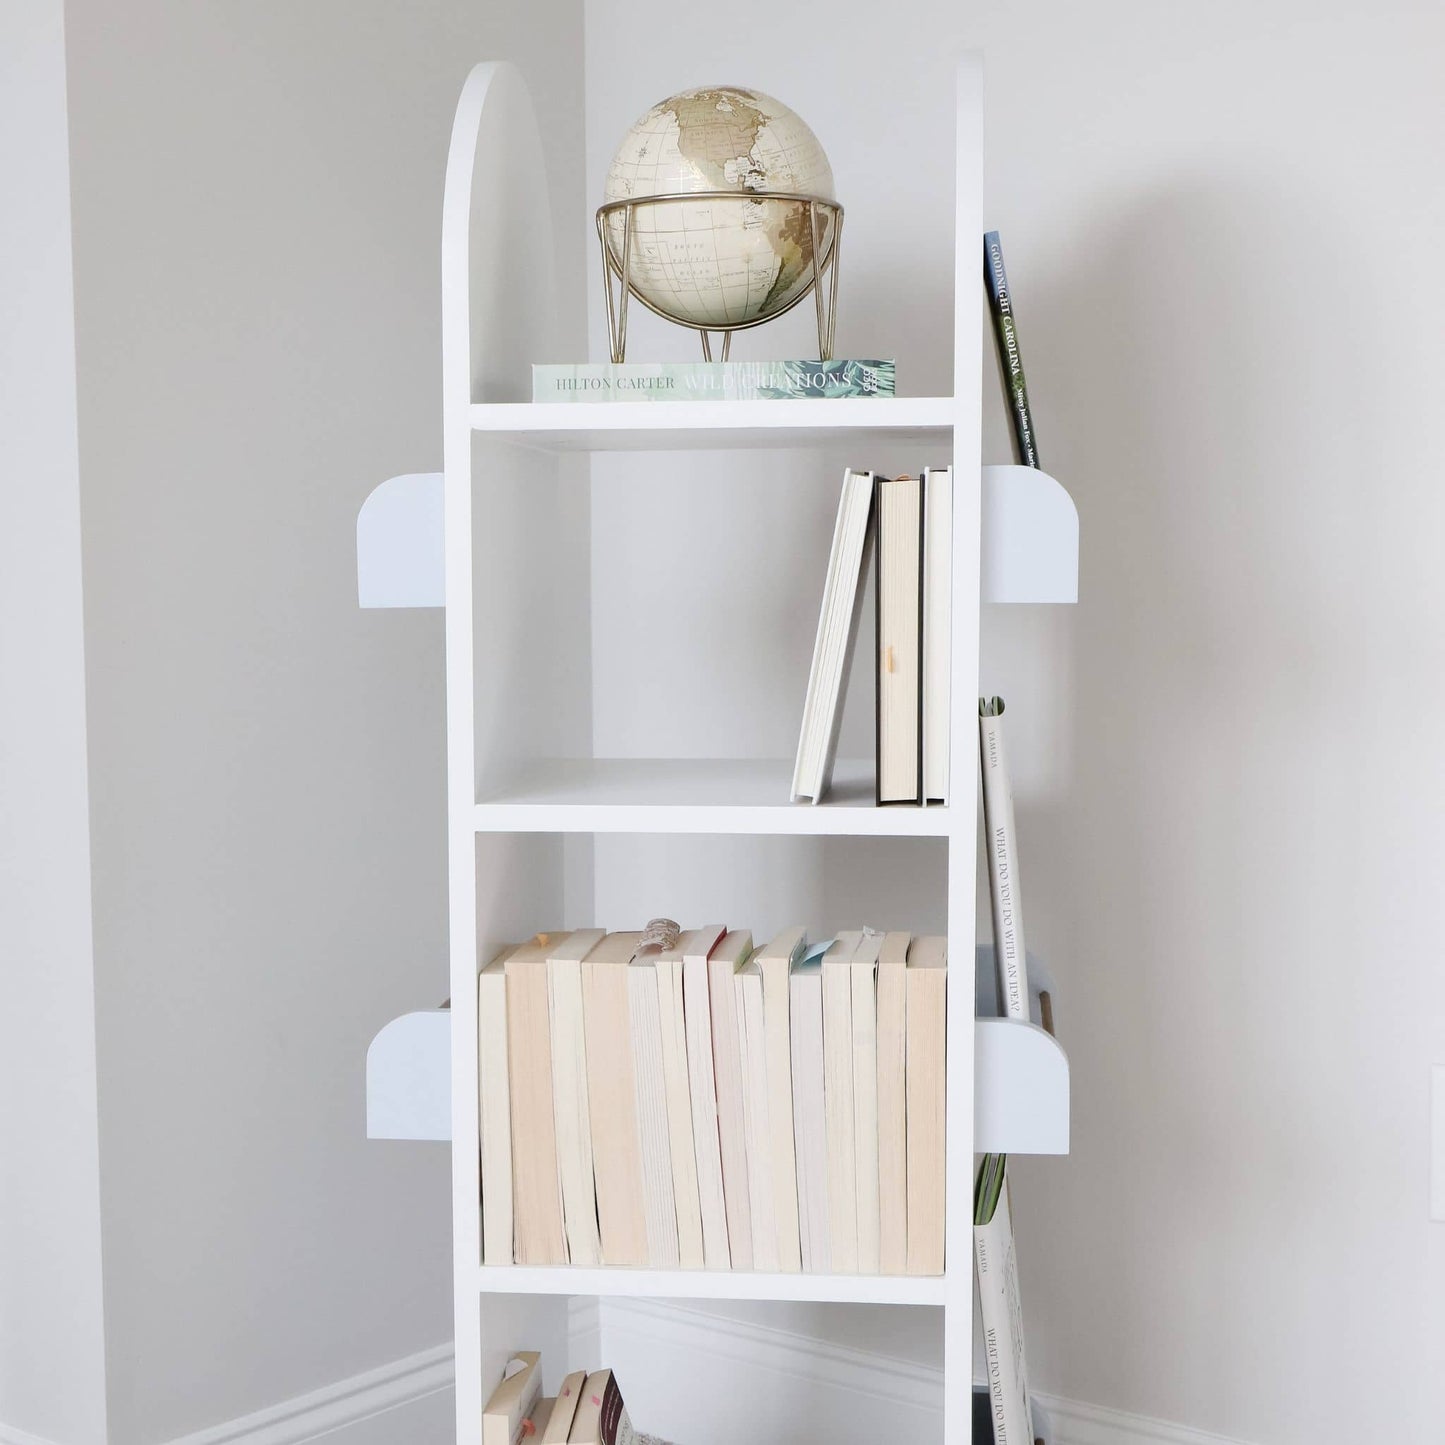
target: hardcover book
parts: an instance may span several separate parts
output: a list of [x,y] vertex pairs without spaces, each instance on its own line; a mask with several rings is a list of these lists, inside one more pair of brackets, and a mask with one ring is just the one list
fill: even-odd
[[609,363],[539,364],[533,366],[533,402],[636,403],[654,401],[745,400],[894,396],[896,364],[891,360],[834,359],[826,361],[802,360],[671,363]]
[[991,309],[1001,369],[1005,403],[1011,418],[1019,463],[1033,467],[1040,465],[1019,345],[1014,311],[998,233],[989,231],[984,238],[984,278]]

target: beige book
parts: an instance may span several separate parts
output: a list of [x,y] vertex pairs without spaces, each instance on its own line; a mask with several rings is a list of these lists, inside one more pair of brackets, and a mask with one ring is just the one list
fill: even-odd
[[877,961],[885,935],[872,929],[866,930],[849,964],[853,1053],[854,1154],[857,1196],[858,1272],[876,1275],[880,1262],[878,1115],[877,1099],[876,988]]
[[[604,1409],[610,1407],[609,1414],[614,1421],[622,1411],[620,1393],[610,1369],[601,1369],[587,1375],[568,1439],[570,1445],[604,1445],[603,1419]],[[615,1439],[615,1425],[612,1433]]]
[[878,961],[877,984],[877,1093],[878,1119],[879,1271],[887,1276],[906,1273],[907,1230],[906,1123],[905,1062],[906,1054],[906,959],[911,936],[905,932],[890,932],[884,937]]
[[512,1145],[515,1257],[521,1265],[551,1265],[568,1263],[557,1156],[553,1092],[547,961],[549,949],[566,937],[561,931],[539,934],[513,951],[505,963]]
[[636,955],[629,966],[627,980],[635,1094],[642,1168],[644,1213],[650,1267],[675,1270],[679,1264],[679,1245],[663,1059],[658,978],[654,953]]
[[822,966],[825,1128],[826,1134],[830,1264],[834,1273],[856,1273],[859,1268],[857,1222],[857,1177],[855,1151],[850,961],[862,938],[861,931],[841,932],[824,955]]
[[748,1165],[748,1195],[752,1234],[753,1268],[770,1273],[779,1269],[778,1230],[772,1172],[772,1156],[766,1064],[762,976],[755,955],[740,967],[734,977],[745,1114],[745,1143]]
[[602,1259],[605,1265],[643,1266],[648,1256],[640,1138],[637,1116],[628,996],[628,968],[642,936],[638,932],[609,933],[583,961],[583,994],[589,1110],[592,1125],[594,1168]]
[[505,965],[515,946],[508,946],[480,972],[478,982],[478,1086],[482,1212],[482,1259],[487,1266],[513,1264],[513,1194]]
[[696,947],[694,931],[681,933],[675,948],[659,953],[654,960],[661,1031],[662,1068],[671,1163],[679,1265],[684,1269],[704,1268],[704,1243],[690,1084],[684,993],[684,962],[689,950]]
[[923,527],[922,482],[918,477],[899,477],[892,481],[878,477],[875,488],[877,525],[876,608],[877,678],[877,801],[881,804],[896,802],[922,803],[922,626],[921,603]]
[[582,960],[605,936],[605,930],[577,930],[554,943],[548,953],[547,966],[556,1144],[569,1263],[595,1267],[601,1260],[597,1218],[590,1114],[587,1091],[585,1033],[582,990]]
[[533,1351],[518,1351],[510,1359],[501,1381],[496,1387],[484,1408],[482,1423],[482,1445],[518,1445],[524,1434],[524,1423],[531,1415],[541,1397],[540,1353]]
[[568,1445],[571,1430],[586,1381],[586,1372],[577,1371],[566,1375],[540,1432],[539,1445]]
[[803,1272],[826,1273],[830,1270],[826,1127],[824,1111],[824,1057],[821,952],[812,951],[795,962],[790,978],[790,1028],[792,1048],[793,1113],[797,1171],[801,1261]]
[[765,1063],[774,1212],[779,1270],[795,1273],[801,1269],[801,1259],[789,1011],[789,977],[792,966],[806,949],[807,935],[803,926],[786,929],[753,956],[761,972]]
[[754,1266],[750,1212],[740,1040],[733,974],[752,952],[751,934],[745,930],[730,930],[712,951],[707,961],[719,1138],[731,1265],[732,1269],[751,1270]]
[[717,1095],[714,1070],[711,1003],[708,982],[708,957],[725,933],[722,925],[709,925],[686,934],[681,941],[682,952],[683,1007],[694,1148],[705,1268],[724,1270],[731,1266],[718,1122]]
[[907,1260],[909,1275],[936,1275],[944,1272],[946,1073],[946,939],[942,937],[915,938],[909,948],[906,969]]

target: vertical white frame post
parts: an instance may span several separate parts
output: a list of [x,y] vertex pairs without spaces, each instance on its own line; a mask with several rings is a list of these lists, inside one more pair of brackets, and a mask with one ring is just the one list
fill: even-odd
[[977,725],[980,611],[981,455],[981,289],[983,80],[981,56],[970,55],[959,64],[957,86],[955,284],[953,571],[948,876],[949,983],[947,1001],[946,1284],[944,1319],[944,1445],[969,1445],[972,1429],[972,1196],[974,1097],[974,1011]]

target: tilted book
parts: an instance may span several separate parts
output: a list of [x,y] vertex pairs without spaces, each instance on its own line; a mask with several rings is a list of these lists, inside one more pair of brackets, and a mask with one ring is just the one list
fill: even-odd
[[993,319],[1006,405],[1010,413],[1019,463],[1032,467],[1040,465],[1017,333],[1015,315],[998,233],[989,231],[984,238],[984,278]]
[[508,1052],[506,962],[515,950],[515,945],[505,949],[480,972],[478,980],[478,1078],[483,1262],[488,1265],[513,1264],[513,1187],[511,1121]]
[[709,957],[725,933],[722,925],[709,925],[685,935],[681,941],[683,956],[683,1011],[686,1036],[686,1053],[705,1268],[726,1269],[731,1266],[713,1051],[713,1023],[708,974]]
[[1020,890],[1019,865],[1012,790],[1003,738],[1004,701],[997,697],[979,700],[983,810],[995,952],[1001,1009],[1003,1017],[1030,1020],[1029,992]]
[[1026,1357],[1017,1264],[1005,1160],[1001,1155],[985,1156],[976,1185],[974,1239],[976,1272],[979,1289],[980,1313],[994,1445],[1033,1445],[1034,1435],[1028,1391]]
[[834,359],[676,363],[616,363],[538,364],[533,366],[533,401],[537,403],[575,402],[592,403],[640,403],[652,401],[751,400],[893,396],[895,389],[895,363],[891,360]]

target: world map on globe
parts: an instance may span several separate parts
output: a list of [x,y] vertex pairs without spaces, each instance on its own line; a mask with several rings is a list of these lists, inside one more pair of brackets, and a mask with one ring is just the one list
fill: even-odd
[[[632,292],[657,311],[675,321],[702,329],[736,326],[778,315],[805,294],[813,277],[813,241],[806,204],[756,196],[758,192],[782,192],[833,198],[833,177],[827,157],[813,132],[791,109],[769,96],[740,87],[718,86],[685,91],[653,106],[628,132],[609,166],[605,187],[607,203],[680,193],[728,191],[734,195],[662,202],[632,208],[628,276]],[[605,214],[606,239],[615,264],[621,267],[626,213],[618,209]],[[822,257],[826,263],[833,243],[834,211],[817,208]]]

